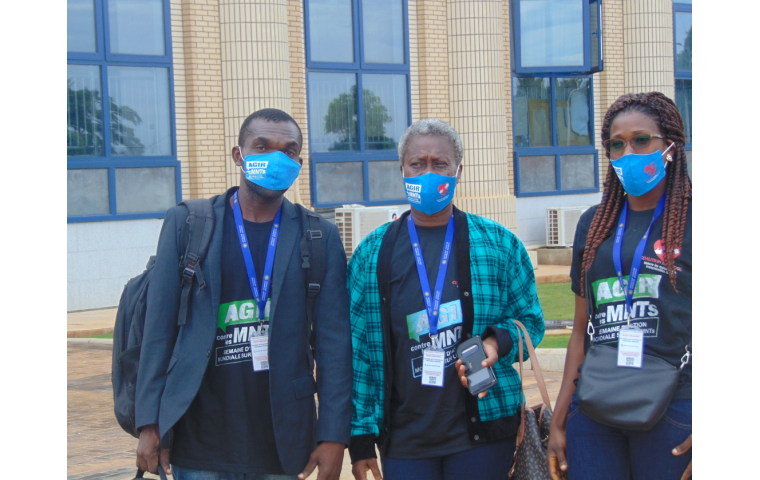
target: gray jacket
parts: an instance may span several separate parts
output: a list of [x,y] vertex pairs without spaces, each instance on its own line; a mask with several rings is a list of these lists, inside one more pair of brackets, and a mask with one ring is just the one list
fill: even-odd
[[[306,289],[299,244],[302,235],[301,220],[297,207],[286,199],[283,203],[279,238],[273,268],[270,317],[270,396],[276,444],[283,469],[290,476],[301,472],[317,442],[330,441],[348,444],[350,436],[352,375],[352,353],[348,297],[346,287],[346,256],[336,226],[320,218],[320,225],[327,251],[326,274],[314,311],[316,383],[307,350],[309,333],[305,308]],[[171,446],[171,429],[187,410],[198,391],[212,352],[221,293],[221,264],[223,225],[227,194],[213,198],[214,230],[207,255],[201,266],[207,287],[193,286],[186,326],[177,327],[181,279],[179,268],[180,251],[187,213],[186,207],[174,207],[167,212],[159,239],[155,264],[148,291],[145,327],[136,392],[136,427],[158,423],[163,445]],[[319,417],[317,421],[314,395],[319,392]]]

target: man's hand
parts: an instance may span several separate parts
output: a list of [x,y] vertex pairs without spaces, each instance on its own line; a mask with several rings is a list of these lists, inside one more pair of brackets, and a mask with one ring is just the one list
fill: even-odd
[[[678,456],[686,452],[691,448],[692,444],[692,435],[689,436],[683,443],[676,447],[672,450],[672,454]],[[681,478],[681,480],[688,480],[692,475],[692,463],[691,460]]]
[[149,472],[154,474],[158,474],[158,464],[162,467],[166,475],[171,475],[171,470],[169,460],[170,449],[162,449],[161,447],[159,430],[157,424],[153,424],[142,427],[139,438],[137,452],[136,466],[141,470]]
[[361,460],[353,464],[352,473],[355,479],[356,480],[368,480],[367,471],[371,470],[375,480],[382,480],[382,475],[376,460],[374,457],[369,459]]
[[335,442],[324,441],[318,446],[311,455],[308,463],[303,472],[297,476],[299,479],[304,480],[312,473],[317,465],[319,465],[319,470],[317,480],[339,480],[340,471],[341,471],[345,445]]
[[[487,359],[480,364],[484,367],[492,367],[498,360],[498,345],[495,336],[492,336],[482,341]],[[465,374],[466,368],[461,359],[456,362],[455,367],[460,378],[462,385],[466,388],[468,388],[468,382]],[[486,396],[488,390],[478,393],[478,398],[482,398]]]

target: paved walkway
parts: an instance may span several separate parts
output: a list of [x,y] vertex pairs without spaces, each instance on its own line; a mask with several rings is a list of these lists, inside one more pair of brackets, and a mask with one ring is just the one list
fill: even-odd
[[106,308],[108,309],[92,310],[76,312],[67,314],[67,337],[86,337],[104,334],[113,332],[116,316],[117,308]]
[[[112,390],[110,376],[112,345],[105,343],[83,343],[72,341],[67,343],[67,365],[68,373],[67,412],[68,480],[132,479],[136,471],[135,460],[136,439],[123,432],[116,421],[113,412]],[[530,406],[540,403],[540,397],[531,371],[525,371],[526,397]],[[555,399],[561,383],[561,373],[544,373],[550,398]],[[350,461],[346,451],[341,480],[352,480]],[[158,478],[147,473],[145,478]],[[316,480],[316,472],[309,479]]]

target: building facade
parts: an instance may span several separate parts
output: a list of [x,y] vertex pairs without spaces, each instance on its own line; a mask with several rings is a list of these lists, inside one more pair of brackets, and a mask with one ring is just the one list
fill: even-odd
[[455,202],[461,209],[489,217],[511,229],[528,247],[546,243],[546,208],[597,204],[607,165],[599,134],[605,109],[622,93],[658,90],[676,99],[686,122],[691,150],[691,2],[659,0],[68,0],[68,145],[68,311],[116,306],[125,281],[140,272],[155,248],[164,212],[184,198],[211,197],[238,183],[239,176],[230,155],[243,120],[255,110],[272,106],[288,112],[300,123],[304,136],[302,172],[288,198],[323,212],[347,203],[371,206],[405,204],[398,166],[397,142],[409,123],[432,116],[449,122],[461,135],[465,149],[465,166]]

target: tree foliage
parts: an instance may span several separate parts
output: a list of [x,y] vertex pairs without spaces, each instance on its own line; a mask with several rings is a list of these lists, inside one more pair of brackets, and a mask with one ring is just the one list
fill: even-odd
[[[87,88],[73,89],[73,81],[69,79],[67,83],[67,155],[72,156],[98,156],[104,154],[104,137],[102,99],[99,91]],[[135,127],[143,122],[138,113],[129,106],[116,104],[113,97],[109,97],[111,137],[111,147],[114,154],[126,154],[138,156],[143,154],[145,147],[135,133]]]
[[[359,132],[357,92],[358,88],[355,84],[348,93],[342,93],[330,102],[325,119],[325,133],[332,133],[338,135],[339,139],[328,149],[332,151],[359,150]],[[396,148],[396,142],[391,138],[386,137],[385,124],[392,121],[392,117],[388,113],[387,107],[382,103],[382,99],[370,90],[363,88],[363,96],[365,147],[368,150],[383,150]]]

